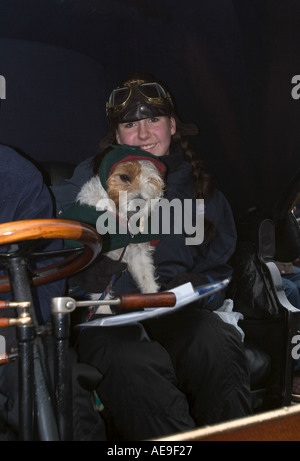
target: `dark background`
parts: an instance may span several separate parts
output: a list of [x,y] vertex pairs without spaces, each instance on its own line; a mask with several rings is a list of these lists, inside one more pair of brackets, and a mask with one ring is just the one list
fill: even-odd
[[215,178],[218,186],[226,194],[236,215],[252,206],[259,206],[269,213],[285,187],[299,169],[300,121],[300,101],[291,96],[293,76],[300,75],[300,2],[295,0],[122,0],[0,0],[0,74],[6,78],[6,99],[2,100],[0,119],[0,142],[12,146],[36,160],[64,160],[76,163],[97,152],[98,141],[106,132],[105,103],[112,88],[129,73],[136,70],[148,72],[167,83],[175,99],[178,113],[185,122],[196,122],[201,134],[191,140]]

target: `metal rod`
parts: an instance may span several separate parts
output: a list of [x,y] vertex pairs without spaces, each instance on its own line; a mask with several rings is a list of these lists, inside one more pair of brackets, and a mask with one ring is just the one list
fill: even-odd
[[33,348],[34,356],[34,390],[35,402],[36,416],[39,439],[41,441],[59,441],[59,436],[57,424],[54,411],[53,403],[49,392],[48,381],[46,378],[46,372],[45,367],[41,359],[43,355],[43,350],[40,349],[42,345],[40,339],[42,339],[37,337],[34,342]]
[[[45,367],[45,359],[44,348],[40,337],[34,335],[32,347],[27,347],[27,340],[20,344],[24,349],[23,353],[24,361],[21,360],[21,374],[19,382],[19,391],[22,398],[19,409],[20,419],[20,424],[22,425],[23,435],[28,440],[34,440],[34,435],[30,416],[32,411],[32,407],[31,403],[34,391],[35,415],[39,439],[42,441],[55,441],[59,440],[57,425],[48,385],[47,375]],[[35,334],[39,326],[38,325],[32,298],[31,287],[28,270],[28,263],[24,258],[16,256],[11,258],[8,263],[8,270],[12,291],[13,297],[16,302],[30,301],[29,313],[32,321]],[[26,375],[26,369],[29,373],[33,365],[33,382],[32,384],[32,374]],[[18,312],[21,317],[23,312],[23,308],[18,308]],[[22,387],[26,388],[27,395],[25,399],[25,393]]]
[[70,384],[71,370],[69,347],[70,313],[56,313],[52,315],[53,334],[55,341],[54,368],[54,380],[56,404],[56,411],[58,426],[60,440],[65,441],[72,440],[72,400]]
[[33,325],[17,325],[18,351],[19,355],[18,360],[19,403],[19,436],[22,441],[30,441],[33,439],[34,423],[34,419],[33,415],[34,411],[33,386],[34,385],[33,370],[33,352],[34,330]]

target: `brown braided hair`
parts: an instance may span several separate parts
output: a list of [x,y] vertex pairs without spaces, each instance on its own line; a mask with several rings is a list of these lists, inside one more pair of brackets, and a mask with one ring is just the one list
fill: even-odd
[[[185,135],[182,135],[182,131],[184,132],[186,130],[187,124],[183,124],[179,118],[175,113],[173,116],[176,122],[176,133],[172,137],[173,142],[180,145],[184,153],[185,159],[192,165],[193,171],[193,175],[195,183],[195,194],[197,198],[203,198],[211,196],[213,192],[214,187],[214,183],[211,174],[208,173],[202,160],[200,160],[195,150],[191,145]],[[197,126],[193,125],[189,125],[189,131],[190,133],[193,126],[194,126],[196,135],[198,132]],[[180,127],[183,126],[183,129]]]

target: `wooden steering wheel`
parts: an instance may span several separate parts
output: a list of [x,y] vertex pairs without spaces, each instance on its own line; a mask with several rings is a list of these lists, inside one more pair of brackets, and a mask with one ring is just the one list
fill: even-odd
[[[12,257],[25,257],[28,261],[32,258],[55,259],[59,261],[53,264],[34,270],[32,276],[32,282],[34,286],[37,286],[67,277],[85,267],[89,265],[99,254],[102,247],[102,243],[100,235],[89,225],[75,221],[58,219],[34,219],[30,220],[17,221],[0,224],[0,246],[5,245],[5,252],[0,252],[0,261],[4,262]],[[36,251],[37,247],[45,245],[44,239],[65,239],[79,242],[78,246],[55,251]],[[8,276],[0,276],[0,292],[7,292],[11,291],[11,285]],[[23,241],[28,241],[15,249],[11,244]]]

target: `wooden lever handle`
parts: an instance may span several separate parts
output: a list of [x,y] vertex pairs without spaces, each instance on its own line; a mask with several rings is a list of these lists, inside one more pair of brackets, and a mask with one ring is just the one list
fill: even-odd
[[17,325],[30,325],[32,322],[31,317],[28,315],[24,316],[21,316],[17,318],[3,318],[5,317],[0,318],[0,327],[5,327]]
[[151,307],[151,308],[162,307],[171,307],[175,306],[176,302],[176,297],[174,293],[170,292],[166,292],[162,293],[145,294],[135,295],[137,294],[131,295],[118,295],[117,297],[120,301],[119,307],[126,309],[137,309]]
[[0,327],[6,327],[10,326],[10,318],[0,318]]

